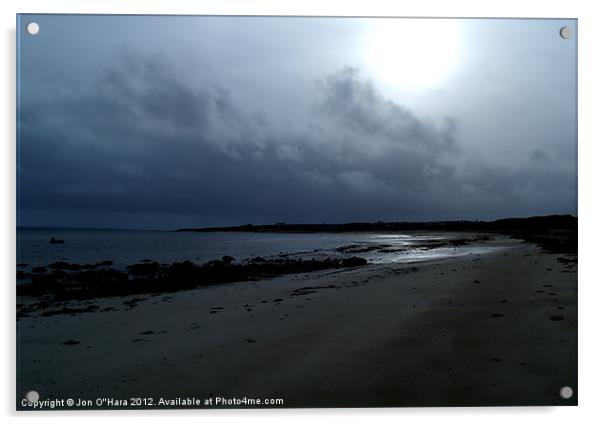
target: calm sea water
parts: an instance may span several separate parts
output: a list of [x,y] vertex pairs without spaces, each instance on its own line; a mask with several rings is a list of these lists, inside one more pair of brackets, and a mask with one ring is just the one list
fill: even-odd
[[[155,260],[164,263],[188,260],[198,263],[202,263],[229,255],[240,261],[257,256],[269,257],[281,254],[291,254],[309,257],[344,255],[335,250],[340,247],[354,245],[365,247],[388,245],[397,251],[385,253],[376,251],[345,254],[361,256],[375,263],[413,261],[482,252],[489,248],[482,246],[448,248],[422,249],[421,245],[428,241],[441,240],[459,235],[439,234],[377,234],[355,233],[331,234],[237,233],[233,232],[205,233],[159,231],[23,229],[17,229],[17,263],[27,263],[27,268],[62,260],[82,264],[113,260],[117,268],[147,259]],[[65,244],[49,244],[51,237],[64,240]]]

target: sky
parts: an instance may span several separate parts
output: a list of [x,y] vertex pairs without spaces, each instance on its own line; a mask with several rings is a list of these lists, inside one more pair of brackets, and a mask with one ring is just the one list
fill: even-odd
[[[39,15],[22,15],[18,18],[17,181],[17,225],[173,229],[183,227],[276,223],[326,223],[371,221],[482,220],[552,214],[577,214],[576,57],[576,20],[342,18]],[[38,22],[41,31],[34,36],[25,31],[28,22]],[[573,37],[564,40],[558,33],[563,25],[573,29]]]

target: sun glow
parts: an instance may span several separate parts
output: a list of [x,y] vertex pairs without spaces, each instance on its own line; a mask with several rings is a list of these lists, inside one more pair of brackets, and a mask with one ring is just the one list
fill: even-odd
[[365,53],[367,60],[367,66],[376,79],[386,84],[402,88],[410,88],[421,89],[441,86],[459,63],[460,49],[459,24],[452,19],[409,19],[384,18],[372,21],[365,37]]

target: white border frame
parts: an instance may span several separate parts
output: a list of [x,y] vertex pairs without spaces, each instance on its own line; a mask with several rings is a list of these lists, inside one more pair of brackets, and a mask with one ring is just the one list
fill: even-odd
[[[599,303],[602,298],[601,280],[596,269],[597,241],[602,240],[599,222],[602,217],[600,206],[600,159],[602,136],[599,115],[602,110],[600,83],[602,72],[599,43],[602,38],[602,16],[594,6],[595,1],[540,1],[510,0],[490,2],[471,0],[427,0],[410,2],[342,0],[319,1],[237,0],[206,1],[166,0],[56,0],[51,2],[40,0],[2,0],[0,4],[2,27],[2,98],[0,114],[4,135],[1,154],[1,197],[4,201],[2,212],[0,268],[4,277],[2,284],[3,305],[2,318],[2,375],[5,381],[0,384],[0,412],[11,420],[66,422],[84,420],[102,424],[108,420],[139,420],[147,423],[162,423],[171,417],[192,422],[222,420],[227,422],[280,423],[284,420],[294,423],[344,421],[350,424],[374,419],[385,422],[432,423],[443,421],[449,424],[498,424],[518,420],[536,420],[552,424],[585,421],[601,416],[597,410],[602,363],[601,344],[598,340]],[[94,13],[117,14],[256,15],[392,16],[499,17],[577,18],[579,22],[579,123],[579,277],[579,407],[532,408],[518,407],[507,408],[361,409],[216,410],[77,412],[15,412],[15,292],[13,284],[15,273],[15,200],[16,196],[15,159],[15,31],[16,13]]]

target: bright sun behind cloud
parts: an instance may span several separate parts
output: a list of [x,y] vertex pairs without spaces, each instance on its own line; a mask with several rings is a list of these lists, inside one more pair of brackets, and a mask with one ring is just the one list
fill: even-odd
[[460,38],[459,23],[451,19],[410,19],[382,18],[371,22],[364,38],[363,47],[365,51],[366,65],[375,79],[383,83],[400,88],[419,89],[433,88],[442,86],[447,78],[459,63],[460,49]]

